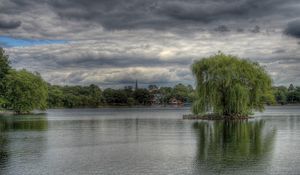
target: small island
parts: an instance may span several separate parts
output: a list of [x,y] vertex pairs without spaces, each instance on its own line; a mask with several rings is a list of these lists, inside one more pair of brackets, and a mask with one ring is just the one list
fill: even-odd
[[232,55],[226,55],[220,52],[213,56],[196,61],[192,66],[192,71],[196,81],[196,94],[192,109],[193,114],[189,115],[184,115],[182,119],[203,119],[207,120],[234,119],[248,119],[253,111],[263,111],[266,103],[274,103],[274,97],[272,91],[272,80],[264,68],[257,63],[246,59],[241,59]]

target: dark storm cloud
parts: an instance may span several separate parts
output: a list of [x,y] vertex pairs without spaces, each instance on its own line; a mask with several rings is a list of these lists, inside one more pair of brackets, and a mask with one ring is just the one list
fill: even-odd
[[278,49],[272,52],[276,54],[286,53],[286,50],[282,49]]
[[135,55],[129,56],[125,55],[123,56],[115,55],[117,56],[111,55],[113,56],[101,56],[103,55],[95,56],[91,56],[87,55],[79,58],[71,59],[70,60],[64,59],[56,59],[57,66],[60,67],[79,67],[83,68],[104,67],[134,67],[138,66],[151,67],[171,65],[188,65],[192,63],[192,60],[189,58],[180,58],[168,60],[162,60],[158,58],[153,58],[145,56],[133,56]]
[[[198,1],[190,0],[181,1],[177,0],[173,1],[168,0],[162,1],[155,0],[151,1],[146,0],[140,1],[135,0],[123,1],[119,0],[105,1],[94,1],[80,0],[70,1],[62,0],[60,1],[49,1],[50,4],[59,15],[63,18],[79,20],[87,20],[99,23],[107,29],[120,29],[143,28],[165,29],[171,27],[182,27],[186,24],[198,25],[198,23],[207,23],[216,21],[245,20],[250,20],[274,14],[280,11],[283,16],[286,11],[281,11],[281,5],[291,3],[296,1],[290,0],[286,1],[276,0],[242,0],[244,1],[229,0],[219,1],[215,0],[211,1],[205,0]],[[259,30],[253,29],[254,33]]]
[[[13,0],[6,4],[7,8],[3,8],[2,13],[7,13],[12,14],[13,12],[20,13],[22,9],[27,10],[31,8],[35,8],[39,5],[44,7],[46,5],[63,20],[70,20],[78,22],[87,21],[92,23],[99,24],[108,30],[133,29],[159,29],[184,28],[190,26],[196,26],[206,24],[213,22],[242,21],[246,22],[258,20],[263,17],[275,15],[279,13],[283,16],[295,16],[299,15],[298,9],[292,6],[298,1],[294,0],[244,0],[225,0],[221,1],[217,0],[146,0],[101,0],[97,1],[91,0],[57,0],[45,1],[33,0],[29,1],[17,0]],[[253,32],[259,31],[254,28]]]
[[214,29],[214,31],[219,32],[229,32],[230,31],[228,27],[224,25],[222,25],[218,26],[218,27]]
[[60,17],[64,19],[75,20],[81,20],[88,21],[101,24],[104,28],[109,29],[121,29],[144,28],[156,28],[155,26],[163,25],[166,21],[153,15],[156,7],[156,2],[146,1],[141,1],[131,0],[125,1],[119,0],[115,0],[105,1],[107,0],[99,1],[86,1],[82,0],[66,1],[52,1],[48,3],[52,8]]
[[245,32],[244,31],[244,29],[240,28],[239,27],[236,31],[239,33]]
[[285,32],[285,34],[293,37],[300,38],[300,19],[293,21],[288,23],[287,27],[284,32]]
[[192,63],[192,59],[187,57],[185,58],[183,57],[170,59],[168,60],[163,60],[157,57],[150,57],[146,55],[118,55],[114,54],[110,55],[97,55],[85,53],[86,54],[78,53],[75,56],[71,54],[63,55],[55,55],[47,54],[31,55],[22,59],[12,59],[13,64],[27,64],[23,61],[32,62],[38,62],[56,69],[67,68],[83,68],[87,69],[92,68],[112,68],[135,67],[142,66],[145,67],[169,66],[180,65],[189,65]]
[[260,32],[260,28],[257,24],[253,29],[250,29],[250,32],[255,33],[259,33]]
[[0,29],[14,29],[18,28],[21,24],[21,21],[13,20],[8,21],[10,20],[1,19],[0,17]]

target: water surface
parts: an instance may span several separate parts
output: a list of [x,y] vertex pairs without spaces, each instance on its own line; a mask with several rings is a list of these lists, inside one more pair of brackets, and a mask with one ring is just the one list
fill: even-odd
[[0,116],[0,174],[25,175],[62,174],[72,175],[81,174],[181,174],[288,174],[300,174],[300,110],[298,106],[279,106],[277,107],[268,107],[264,113],[256,113],[255,118],[248,121],[236,122],[182,120],[182,115],[190,112],[188,108],[117,108],[95,109],[56,109],[48,110],[46,114],[26,116]]

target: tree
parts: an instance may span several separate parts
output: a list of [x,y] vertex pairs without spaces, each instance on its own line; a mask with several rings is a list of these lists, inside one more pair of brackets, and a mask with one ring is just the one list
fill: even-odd
[[108,88],[103,91],[103,96],[105,100],[106,103],[109,104],[117,104],[122,105],[127,104],[128,97],[126,91],[124,90],[120,90],[122,89],[117,90],[109,88]]
[[106,103],[111,104],[115,102],[114,95],[114,91],[116,90],[109,88],[108,88],[104,90],[103,93],[104,98]]
[[134,96],[135,100],[137,103],[145,105],[150,103],[151,96],[148,90],[146,89],[138,89],[134,91]]
[[287,99],[288,103],[299,103],[300,101],[300,92],[298,91],[292,90],[294,91],[289,91],[287,95]]
[[[127,96],[127,97],[132,97],[133,96],[133,93],[134,91],[133,91],[133,87],[132,86],[126,86],[124,87],[124,90]],[[131,99],[132,100],[132,99]],[[131,102],[132,102],[132,101]]]
[[0,106],[5,103],[6,100],[4,98],[4,89],[5,83],[4,79],[5,77],[8,73],[8,72],[11,68],[9,64],[10,64],[9,59],[8,61],[9,56],[5,54],[5,53],[4,49],[0,47]]
[[160,87],[159,92],[161,95],[160,103],[165,104],[167,104],[172,97],[172,93],[173,89],[170,87]]
[[96,85],[92,84],[87,88],[88,90],[88,98],[89,100],[88,105],[91,106],[98,107],[100,104],[102,100],[102,93],[101,89]]
[[27,71],[23,69],[19,71],[10,70],[8,75],[5,78],[6,83],[5,90],[5,98],[7,101],[5,105],[6,109],[12,110],[19,114],[24,113],[28,113],[35,109],[45,110],[47,106],[47,98],[48,94],[47,83],[42,79],[40,75],[36,73],[34,74]]
[[5,53],[4,49],[0,47],[0,81],[2,80],[11,68],[9,64],[10,64],[9,59],[8,61],[9,57],[9,56],[5,54]]
[[113,91],[115,92],[113,96],[115,98],[113,98],[115,103],[120,104],[127,104],[127,101],[128,97],[125,91],[124,90],[120,90],[121,89]]
[[278,87],[274,87],[274,94],[276,102],[281,104],[283,105],[287,103],[287,95],[288,91],[286,87],[284,86],[280,86]]
[[257,63],[247,60],[239,59],[238,57],[230,55],[226,55],[222,53],[217,54],[197,61],[192,65],[192,71],[196,79],[196,100],[194,101],[192,109],[194,114],[202,114],[206,112],[211,111],[217,115],[221,115],[225,117],[231,117],[248,116],[254,110],[258,110],[262,111],[266,102],[274,100],[271,87],[272,81],[270,77],[262,66]]
[[51,86],[49,83],[48,88],[48,107],[52,108],[53,107],[63,107],[64,105],[63,101],[64,97],[63,91],[62,90],[60,86]]
[[189,88],[186,86],[180,83],[181,84],[178,84],[174,86],[172,94],[174,98],[175,97],[178,101],[179,100],[183,102],[186,102],[188,100]]

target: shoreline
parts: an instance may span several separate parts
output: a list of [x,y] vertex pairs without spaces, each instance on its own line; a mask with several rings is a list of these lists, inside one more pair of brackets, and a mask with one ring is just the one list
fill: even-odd
[[183,115],[183,120],[245,120],[252,119],[255,117],[251,116],[241,116],[237,117],[223,116],[218,116],[213,114],[199,115],[189,114],[185,114],[187,115]]
[[[51,107],[47,109],[76,109],[93,108],[122,108],[141,107],[190,107],[193,105],[181,105],[163,104],[159,104],[155,105],[110,105],[92,106],[87,106],[69,107]],[[296,103],[298,104],[286,104],[282,105],[278,104],[270,105],[265,105],[266,107],[281,106],[300,106],[300,103]]]

